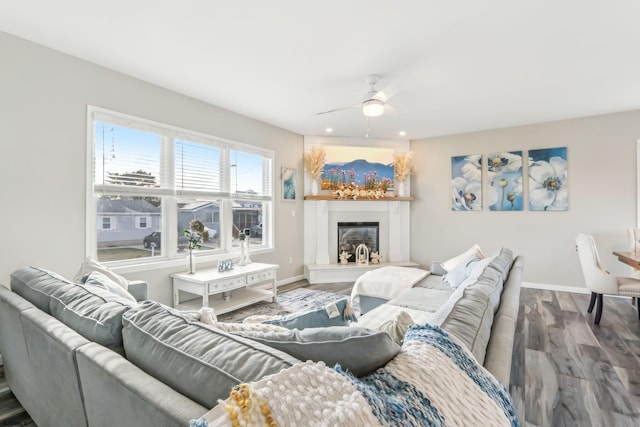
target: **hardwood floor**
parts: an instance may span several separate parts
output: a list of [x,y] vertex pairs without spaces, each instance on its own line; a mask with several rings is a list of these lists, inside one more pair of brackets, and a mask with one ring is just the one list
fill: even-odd
[[0,426],[35,426],[35,425],[24,409],[10,391],[5,379],[4,372],[4,367],[0,365]]
[[[524,426],[585,427],[640,426],[640,324],[635,306],[631,305],[629,299],[606,297],[602,320],[599,326],[593,325],[593,316],[586,313],[589,295],[522,288],[514,351],[510,390]],[[35,426],[6,387],[3,370],[0,366],[0,426]],[[350,295],[351,283],[315,285],[299,282],[286,286],[283,290],[303,286],[313,289]]]
[[521,294],[510,390],[525,426],[581,426],[640,426],[640,323],[635,305],[631,305],[629,298],[605,297],[605,305],[600,325],[593,325],[594,314],[587,314],[589,295],[522,288]]

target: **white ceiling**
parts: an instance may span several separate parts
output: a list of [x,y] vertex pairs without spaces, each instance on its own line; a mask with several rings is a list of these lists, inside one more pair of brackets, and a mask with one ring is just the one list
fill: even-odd
[[[362,102],[368,89],[365,76],[375,73],[383,77],[379,89],[394,81],[401,89],[389,102],[391,106],[383,116],[369,120],[369,137],[411,139],[628,110],[640,108],[640,2],[633,0],[487,0],[483,1],[437,0],[268,0],[110,0],[0,0],[0,30],[228,109],[304,135],[322,135],[329,126],[337,136],[365,136],[367,121],[358,108],[320,116],[315,113]],[[400,129],[408,133],[399,138]]]

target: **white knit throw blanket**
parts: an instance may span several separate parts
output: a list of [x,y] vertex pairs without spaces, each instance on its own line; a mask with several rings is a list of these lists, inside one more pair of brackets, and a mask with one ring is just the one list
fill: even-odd
[[296,365],[255,382],[241,385],[230,397],[205,415],[204,420],[193,420],[192,426],[231,426],[234,418],[242,426],[332,426],[341,425],[366,426],[518,426],[518,420],[509,394],[501,384],[473,359],[471,354],[439,328],[426,325],[414,325],[408,331],[402,351],[385,366],[361,378],[356,378],[338,367],[330,368],[321,363],[308,362]]

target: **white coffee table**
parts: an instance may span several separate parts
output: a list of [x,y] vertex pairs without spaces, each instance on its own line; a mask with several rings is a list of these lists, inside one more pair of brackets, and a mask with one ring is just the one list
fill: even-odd
[[[200,270],[193,274],[186,273],[176,273],[171,275],[173,282],[173,306],[182,309],[196,309],[202,307],[213,307],[217,315],[238,309],[262,300],[271,300],[277,303],[277,286],[276,273],[279,265],[260,263],[252,263],[245,266],[235,266],[233,270],[223,272],[219,272],[216,268]],[[180,291],[201,296],[196,299],[192,298],[182,303],[180,301]],[[229,299],[222,298],[222,292],[231,294]]]

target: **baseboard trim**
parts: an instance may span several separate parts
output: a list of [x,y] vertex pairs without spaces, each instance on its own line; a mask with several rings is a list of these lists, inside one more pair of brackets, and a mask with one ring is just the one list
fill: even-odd
[[552,284],[529,282],[522,282],[522,287],[536,289],[555,291],[567,292],[583,294],[589,294],[591,293],[588,289],[580,287],[565,286]]
[[277,285],[278,287],[292,283],[303,280],[305,279],[304,275],[297,275],[299,276],[294,276],[277,282]]

